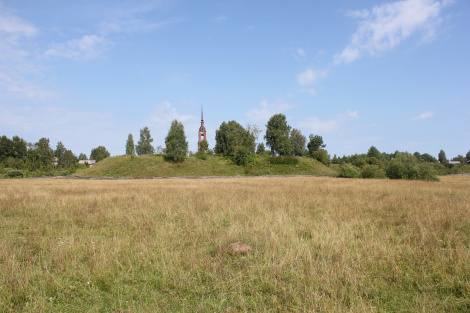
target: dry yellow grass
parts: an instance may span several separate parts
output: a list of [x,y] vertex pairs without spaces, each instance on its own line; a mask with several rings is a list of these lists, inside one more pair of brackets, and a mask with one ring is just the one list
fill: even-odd
[[[336,179],[330,178],[264,178],[197,180],[86,181],[49,179],[33,180],[0,180],[0,311],[37,312],[148,312],[161,311],[186,312],[289,311],[312,312],[379,312],[383,311],[424,312],[469,312],[470,305],[470,177],[443,177],[441,182]],[[247,242],[255,251],[247,256],[228,256],[219,252],[221,246],[237,241]]]

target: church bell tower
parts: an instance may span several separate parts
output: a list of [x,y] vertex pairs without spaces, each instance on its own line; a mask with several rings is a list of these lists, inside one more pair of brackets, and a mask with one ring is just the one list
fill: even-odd
[[202,105],[201,107],[201,125],[199,129],[198,136],[198,153],[200,150],[200,142],[203,140],[207,140],[206,135],[206,129],[204,125],[203,112]]

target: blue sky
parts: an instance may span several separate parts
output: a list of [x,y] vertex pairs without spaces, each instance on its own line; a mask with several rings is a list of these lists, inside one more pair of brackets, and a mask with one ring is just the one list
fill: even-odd
[[0,0],[0,135],[17,135],[32,143],[43,137],[50,138],[53,149],[60,140],[77,155],[82,152],[89,155],[92,148],[103,145],[114,155],[124,154],[127,135],[132,133],[137,144],[140,129],[148,125],[156,146],[162,146],[172,120],[177,119],[184,124],[190,150],[197,151],[197,133],[200,123],[200,108],[203,104],[209,144],[213,149],[215,131],[223,121],[235,120],[243,125],[257,124],[263,132],[257,141],[262,142],[266,123],[271,115],[283,113],[292,127],[300,129],[307,138],[309,134],[322,135],[330,155],[365,153],[372,144],[383,152],[403,151],[429,153],[436,156],[442,148],[449,158],[470,151],[470,0],[345,1],[188,1],[184,0],[150,1],[108,1]]

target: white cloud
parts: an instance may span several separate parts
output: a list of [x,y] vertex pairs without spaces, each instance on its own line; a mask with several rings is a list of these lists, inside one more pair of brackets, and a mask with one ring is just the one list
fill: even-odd
[[220,23],[226,21],[227,19],[225,15],[221,15],[217,17],[213,20],[216,22]]
[[315,133],[326,132],[330,132],[334,131],[338,129],[345,123],[350,120],[359,118],[358,111],[346,111],[345,113],[339,114],[333,119],[329,120],[321,120],[317,117],[308,118],[298,124],[300,127],[306,129]]
[[102,36],[92,35],[86,35],[82,37],[83,38],[70,40],[64,43],[56,43],[52,44],[50,49],[47,50],[45,54],[49,56],[56,56],[78,60],[84,60],[93,58],[97,57],[108,49],[112,44],[110,40]]
[[308,68],[303,72],[299,73],[297,77],[298,83],[303,86],[310,85],[311,85],[315,83],[320,79],[326,76],[328,71],[324,70],[319,70],[315,71],[310,68]]
[[424,113],[418,116],[412,118],[411,120],[415,120],[426,119],[433,117],[435,115],[434,112],[430,111],[426,112],[424,112]]
[[443,7],[450,4],[453,1],[445,0],[442,2],[435,0],[405,0],[391,3],[387,3],[375,7],[371,10],[361,10],[349,12],[348,16],[359,20],[359,26],[354,34],[350,43],[342,52],[334,56],[334,63],[337,65],[343,63],[348,63],[354,61],[366,52],[372,55],[375,55],[394,47],[411,35],[415,33],[421,33],[426,40],[430,39],[430,35],[434,34],[439,20],[439,16]]
[[251,120],[264,123],[268,121],[269,118],[275,114],[282,113],[296,106],[288,103],[282,100],[278,99],[275,103],[268,103],[268,101],[264,100],[260,102],[258,107],[256,107],[251,110],[246,114]]

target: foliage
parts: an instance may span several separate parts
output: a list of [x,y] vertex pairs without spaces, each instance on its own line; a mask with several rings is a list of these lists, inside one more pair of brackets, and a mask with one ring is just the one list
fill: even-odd
[[310,134],[309,137],[309,142],[307,145],[307,146],[309,153],[310,156],[313,157],[314,152],[320,149],[322,149],[326,147],[326,144],[324,144],[322,136]]
[[153,154],[155,153],[155,149],[154,148],[151,144],[153,142],[153,138],[151,138],[151,136],[150,131],[148,127],[144,127],[144,128],[140,130],[140,138],[136,146],[135,147],[137,155]]
[[104,146],[100,146],[91,150],[90,159],[92,160],[96,160],[94,161],[99,162],[106,158],[110,157],[110,154]]
[[255,137],[256,133],[254,133],[250,126],[246,129],[241,126],[240,124],[235,121],[229,121],[228,123],[224,122],[220,125],[219,129],[216,132],[215,138],[216,142],[214,150],[215,154],[221,154],[227,156],[234,156],[237,147],[242,146],[246,147],[251,155],[255,150]]
[[301,131],[295,128],[291,131],[290,135],[290,139],[292,150],[293,155],[298,156],[303,156],[305,153],[306,137],[302,135]]
[[134,155],[136,154],[135,150],[135,146],[133,136],[131,133],[129,133],[128,138],[126,142],[126,155]]
[[298,164],[299,162],[298,158],[297,158],[293,156],[278,156],[276,157],[270,157],[268,161],[272,164],[294,165]]
[[256,151],[257,156],[258,155],[264,155],[265,151],[265,147],[264,143],[258,143]]
[[377,165],[369,164],[367,164],[361,168],[360,177],[363,178],[386,178],[385,171]]
[[86,154],[84,153],[80,153],[79,158],[79,160],[87,160],[88,159]]
[[55,152],[49,147],[49,138],[41,138],[38,142],[31,146],[27,153],[25,163],[27,168],[31,171],[39,170],[52,169],[52,159]]
[[424,154],[419,155],[419,157],[418,157],[421,162],[438,163],[437,159],[429,154],[428,153],[424,153]]
[[379,150],[376,147],[372,146],[368,149],[367,156],[371,158],[374,157],[377,159],[379,159],[381,158],[381,154]]
[[330,160],[330,156],[328,154],[326,150],[322,149],[317,149],[319,150],[314,151],[312,157],[317,160],[323,164],[327,166],[329,166],[331,162]]
[[360,169],[353,165],[349,164],[346,163],[346,164],[341,165],[338,177],[349,178],[358,178],[360,175]]
[[270,147],[271,151],[273,155],[288,156],[292,155],[292,149],[291,142],[289,137],[291,128],[287,123],[286,118],[284,114],[276,114],[271,117],[266,125],[266,131],[265,138],[267,146]]
[[204,152],[205,154],[208,150],[208,146],[209,147],[208,143],[206,139],[199,141],[199,152]]
[[438,159],[439,163],[443,164],[447,164],[448,162],[448,160],[447,160],[445,152],[442,150],[441,149],[438,155]]
[[423,180],[438,181],[437,172],[433,166],[429,163],[420,163],[419,161],[415,156],[408,153],[399,153],[396,157],[390,161],[386,169],[386,176],[391,179]]
[[250,152],[247,147],[243,146],[237,146],[236,149],[234,157],[234,162],[238,165],[245,166],[249,165],[249,164],[251,160],[250,156]]
[[174,120],[171,124],[169,131],[166,138],[165,137],[166,151],[167,155],[175,162],[182,162],[185,158],[188,151],[188,143],[185,136],[184,127],[182,123]]
[[205,152],[199,152],[195,154],[197,158],[203,160],[207,160],[208,158],[208,154]]
[[466,155],[466,160],[469,161],[470,161],[470,150],[469,150]]

